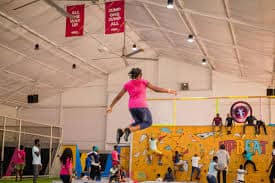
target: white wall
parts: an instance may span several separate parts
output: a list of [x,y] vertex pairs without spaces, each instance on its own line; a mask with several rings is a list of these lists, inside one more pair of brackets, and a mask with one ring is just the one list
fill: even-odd
[[211,90],[211,84],[212,86],[211,77],[211,72],[206,65],[206,67],[200,67],[189,64],[187,64],[182,61],[176,61],[171,59],[167,57],[162,57],[159,61],[159,82],[163,87],[172,88],[179,90],[180,88],[180,83],[189,83],[189,89],[190,91],[194,91]]
[[98,145],[102,149],[104,149],[106,122],[106,117],[105,112],[107,97],[107,79],[101,79],[87,84],[83,87],[70,89],[61,94],[56,95],[41,101],[30,108],[24,108],[20,111],[19,116],[21,118],[28,119],[34,121],[56,125],[62,126],[64,131],[64,143],[69,144],[78,144],[79,148],[86,150],[90,150],[93,145]]
[[0,115],[3,115],[12,117],[16,117],[16,115],[17,111],[15,107],[12,107],[0,104]]

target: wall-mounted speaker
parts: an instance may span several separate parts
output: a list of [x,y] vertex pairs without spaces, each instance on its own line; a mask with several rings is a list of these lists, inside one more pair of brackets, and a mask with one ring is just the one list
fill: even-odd
[[39,99],[39,98],[38,94],[34,94],[36,95],[28,95],[27,98],[28,103],[38,103]]
[[274,96],[275,94],[275,89],[271,88],[267,88],[266,91],[266,95],[269,96]]
[[189,83],[181,83],[180,85],[180,89],[184,91],[189,90]]

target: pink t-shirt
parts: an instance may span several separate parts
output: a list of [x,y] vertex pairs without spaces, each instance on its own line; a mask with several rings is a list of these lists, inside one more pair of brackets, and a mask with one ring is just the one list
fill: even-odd
[[62,165],[61,166],[60,175],[69,175],[69,170],[72,169],[72,161],[69,157],[68,159],[67,157],[66,164],[64,164],[61,162]]
[[129,100],[128,104],[129,108],[140,108],[147,107],[146,96],[146,89],[148,82],[147,80],[141,79],[133,79],[124,84],[124,88],[129,94]]
[[17,157],[14,162],[16,164],[21,164],[25,163],[25,160],[26,154],[24,150],[18,150],[17,153]]
[[113,152],[112,150],[112,165],[118,165],[119,163],[119,153],[118,152],[114,150]]

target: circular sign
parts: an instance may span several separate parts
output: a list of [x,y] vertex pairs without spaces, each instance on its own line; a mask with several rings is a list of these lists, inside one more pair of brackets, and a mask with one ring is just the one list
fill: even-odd
[[247,117],[251,115],[252,115],[252,108],[247,102],[241,101],[240,101],[233,103],[233,105],[231,106],[231,110],[230,110],[232,118],[237,122],[240,123],[244,123]]

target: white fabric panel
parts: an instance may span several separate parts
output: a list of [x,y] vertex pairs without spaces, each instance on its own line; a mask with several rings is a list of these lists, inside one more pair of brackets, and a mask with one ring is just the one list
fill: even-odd
[[104,149],[106,127],[105,120],[106,122],[105,108],[85,107],[75,107],[73,108],[65,108],[63,113],[64,129],[63,127],[64,133],[64,143],[71,144],[77,144],[80,150],[90,150],[93,145],[98,145],[100,150]]
[[18,114],[18,117],[23,119],[32,121],[37,122],[48,124],[59,125],[59,110],[55,108],[24,108],[20,110]]
[[7,105],[1,105],[0,103],[0,114],[3,115],[9,116],[12,117],[16,117],[16,111],[15,107],[5,106]]

